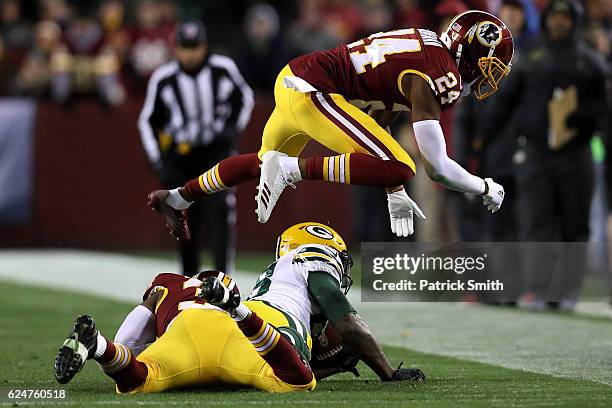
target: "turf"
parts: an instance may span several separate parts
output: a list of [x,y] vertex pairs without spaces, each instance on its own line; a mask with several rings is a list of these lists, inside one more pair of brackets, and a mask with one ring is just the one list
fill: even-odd
[[[421,367],[429,377],[425,383],[380,383],[366,367],[360,367],[363,376],[358,379],[343,375],[321,381],[314,393],[273,395],[251,390],[193,390],[151,395],[124,396],[115,394],[110,380],[101,373],[96,364],[89,364],[66,388],[69,394],[66,405],[89,407],[93,405],[132,406],[145,405],[206,406],[242,406],[263,405],[271,407],[294,405],[320,406],[381,407],[405,406],[416,407],[483,407],[598,406],[612,406],[612,387],[588,381],[562,378],[501,368],[496,366],[419,353],[404,349],[385,347],[391,362],[403,361],[407,364]],[[76,315],[86,312],[94,315],[100,329],[109,334],[114,332],[132,306],[102,298],[48,290],[0,282],[0,344],[2,348],[0,364],[0,389],[5,394],[8,389],[23,388],[58,388],[52,377],[52,362],[57,348],[67,333]],[[4,405],[15,405],[2,395],[0,401]]]

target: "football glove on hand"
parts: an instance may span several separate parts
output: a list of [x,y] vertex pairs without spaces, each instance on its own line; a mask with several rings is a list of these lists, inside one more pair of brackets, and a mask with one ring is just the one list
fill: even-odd
[[413,234],[414,229],[413,214],[424,220],[426,219],[425,215],[415,202],[409,197],[404,189],[390,193],[387,193],[388,197],[388,207],[392,232],[399,237],[406,237]]
[[401,362],[396,370],[392,373],[391,381],[424,381],[426,378],[424,374],[420,369],[416,368],[401,368],[404,362]]
[[483,194],[483,205],[487,207],[488,210],[494,213],[499,210],[501,206],[504,199],[505,194],[503,186],[494,182],[491,178],[484,178],[485,186],[485,191]]
[[228,275],[220,271],[216,277],[207,277],[200,286],[200,292],[195,296],[198,298],[206,302],[219,307],[224,310],[231,311],[238,307],[241,301],[240,294],[238,287],[234,280]]

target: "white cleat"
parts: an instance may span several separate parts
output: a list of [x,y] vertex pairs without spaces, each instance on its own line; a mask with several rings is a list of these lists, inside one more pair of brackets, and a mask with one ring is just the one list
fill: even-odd
[[295,187],[294,183],[296,180],[284,171],[279,161],[288,155],[275,151],[269,151],[264,154],[262,158],[260,181],[257,189],[256,200],[257,205],[256,212],[259,222],[263,224],[267,222],[278,199],[287,186]]

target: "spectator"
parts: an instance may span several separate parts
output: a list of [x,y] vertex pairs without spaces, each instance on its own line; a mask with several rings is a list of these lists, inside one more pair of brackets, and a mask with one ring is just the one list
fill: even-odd
[[[518,207],[521,215],[519,219],[522,239],[529,242],[549,241],[584,242],[589,238],[589,219],[593,182],[593,165],[590,153],[590,139],[594,131],[599,128],[606,112],[606,100],[604,72],[601,58],[582,44],[577,38],[581,15],[580,5],[570,0],[554,0],[543,15],[544,35],[523,56],[513,69],[513,73],[501,90],[482,128],[482,137],[493,137],[498,133],[499,123],[505,123],[515,112],[518,116],[517,133],[521,135],[521,149],[517,154],[516,174]],[[586,264],[584,258],[562,263],[557,271],[550,268],[536,269],[538,253],[528,258],[528,289],[534,296],[533,307],[540,309],[547,306],[571,309],[578,294]]]
[[[506,193],[503,206],[493,218],[489,216],[479,203],[478,197],[466,195],[457,195],[456,216],[459,229],[459,236],[462,241],[473,241],[514,242],[520,239],[517,222],[517,194],[515,186],[514,161],[517,148],[517,115],[509,116],[497,125],[494,136],[483,135],[483,117],[487,117],[499,95],[495,94],[482,101],[477,101],[473,98],[465,98],[459,106],[455,120],[454,145],[455,156],[459,164],[474,171],[474,174],[487,174],[503,185]],[[500,299],[498,294],[486,294],[479,299],[488,303],[509,302],[514,305],[518,299],[522,285],[521,278],[518,272],[512,276],[501,276],[505,268],[497,261],[508,256],[514,249],[507,246],[506,253],[499,256],[492,256],[486,279],[503,279],[505,284],[503,294],[506,298]],[[507,24],[516,41],[512,64],[516,65],[519,61],[526,29],[524,5],[520,0],[504,0],[498,13],[499,18]],[[514,259],[519,254],[513,254]],[[511,70],[509,77],[514,74]]]
[[137,25],[131,31],[131,47],[129,59],[134,87],[137,92],[144,91],[147,80],[153,71],[164,63],[170,60],[172,54],[170,40],[173,28],[167,25],[162,24],[162,10],[154,0],[141,0],[137,6],[136,15]]
[[[393,26],[393,19],[390,8],[385,0],[372,0],[367,3],[362,12],[362,14],[368,17],[363,19],[363,31],[360,37],[366,36],[378,32],[388,31]],[[354,39],[350,40],[351,41],[356,40]]]
[[65,0],[41,0],[41,6],[42,10],[41,15],[41,20],[51,20],[58,24],[62,30],[65,30],[70,24],[74,16],[74,11]]
[[31,29],[28,23],[26,23],[22,17],[22,11],[18,0],[3,0],[0,4],[0,18],[1,22],[0,29],[0,35],[3,39],[5,48],[8,53],[16,52],[21,53],[25,52],[31,45]]
[[114,53],[119,64],[123,65],[127,57],[129,50],[129,37],[125,27],[125,14],[126,12],[124,3],[120,0],[106,0],[101,3],[98,13],[99,21],[104,33],[104,45],[105,51]]
[[61,30],[59,26],[56,22],[49,20],[44,20],[37,24],[35,31],[35,44],[33,48],[26,57],[24,62],[21,66],[16,81],[17,94],[39,97],[51,95],[52,83],[56,83],[59,78],[68,74],[68,52],[61,40]]
[[281,34],[279,16],[273,7],[264,3],[254,5],[248,10],[245,17],[245,41],[241,44],[239,62],[247,82],[257,90],[266,93],[272,93],[275,80],[277,75],[290,58],[284,45],[284,39]]
[[337,43],[345,43],[357,40],[364,31],[364,19],[360,9],[352,0],[326,0],[321,3],[321,7],[320,14],[323,18],[321,28],[329,32],[331,36],[337,40]]
[[329,49],[334,47],[340,42],[334,33],[324,29],[324,18],[321,5],[324,0],[299,0],[299,17],[292,26],[289,35],[291,39],[292,48],[291,53],[295,55],[302,55],[313,51]]
[[459,0],[443,0],[435,7],[435,15],[437,19],[437,23],[438,31],[446,28],[449,24],[453,17],[468,10],[467,5],[463,1]]
[[67,29],[64,38],[69,51],[67,59],[68,73],[64,75],[56,77],[54,81],[54,95],[59,102],[67,103],[77,96],[93,94],[97,96],[103,104],[111,106],[118,106],[125,100],[125,92],[119,80],[119,63],[116,53],[110,48],[104,47],[105,36],[102,28],[95,19],[85,16],[77,16]]
[[[209,54],[204,25],[195,21],[188,21],[179,25],[176,34],[176,59],[159,67],[151,77],[144,106],[139,119],[139,130],[149,161],[156,170],[162,184],[167,188],[174,188],[199,175],[220,160],[232,154],[238,139],[249,119],[253,103],[253,96],[251,90],[230,58],[216,54]],[[189,277],[199,271],[200,228],[205,225],[213,255],[215,269],[229,272],[233,270],[234,243],[233,234],[235,219],[235,200],[233,191],[224,191],[192,205],[189,212],[189,225],[191,232],[191,240],[181,243],[179,248],[182,260],[184,274]]]
[[394,23],[395,28],[408,28],[412,27],[425,28],[428,26],[428,18],[424,11],[419,6],[419,0],[395,0],[394,3],[396,9]]

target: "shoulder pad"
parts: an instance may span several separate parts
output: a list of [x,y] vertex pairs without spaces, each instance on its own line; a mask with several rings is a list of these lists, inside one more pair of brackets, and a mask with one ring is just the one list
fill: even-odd
[[143,295],[143,301],[145,301],[149,295],[154,289],[157,290],[161,287],[166,287],[172,284],[182,282],[188,279],[184,276],[173,273],[162,273],[158,274],[148,286]]

